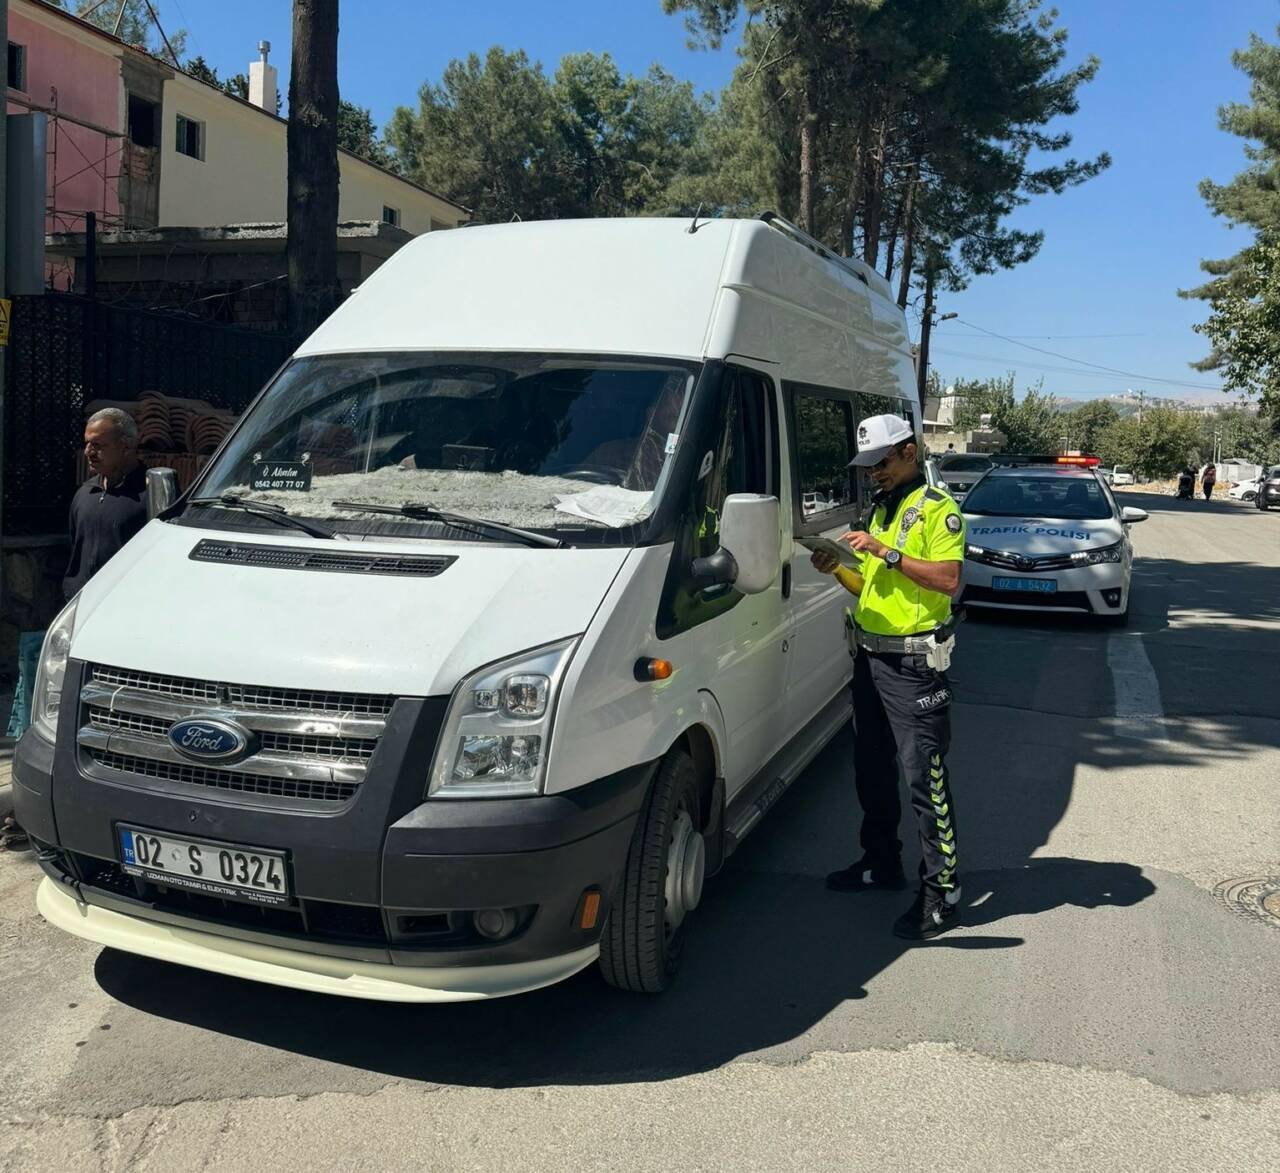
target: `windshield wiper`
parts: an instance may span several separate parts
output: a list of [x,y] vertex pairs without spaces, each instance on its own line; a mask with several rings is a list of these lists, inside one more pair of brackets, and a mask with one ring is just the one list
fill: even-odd
[[297,529],[313,537],[330,540],[336,540],[336,536],[331,530],[291,515],[280,506],[251,500],[229,493],[214,497],[193,499],[188,504],[239,509],[289,527]]
[[422,504],[388,505],[347,501],[335,501],[332,508],[353,511],[397,515],[416,520],[439,521],[486,536],[499,533],[516,538],[528,545],[560,548],[565,545],[561,540],[487,519],[477,518],[438,509],[430,505]]

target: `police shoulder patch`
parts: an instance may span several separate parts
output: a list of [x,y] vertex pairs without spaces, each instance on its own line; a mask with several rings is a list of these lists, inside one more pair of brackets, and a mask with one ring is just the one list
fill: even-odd
[[945,522],[947,529],[953,533],[960,533],[963,524],[961,517],[955,513],[951,513],[946,516]]

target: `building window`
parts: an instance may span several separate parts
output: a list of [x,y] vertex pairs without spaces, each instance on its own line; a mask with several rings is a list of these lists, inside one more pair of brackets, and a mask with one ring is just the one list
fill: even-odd
[[384,205],[382,211],[382,222],[399,228],[401,224],[401,213],[399,209]]
[[135,146],[151,149],[155,149],[157,136],[157,117],[158,109],[157,104],[132,94],[128,94],[128,129],[129,139]]
[[26,46],[9,41],[7,45],[7,76],[9,88],[24,92],[27,90]]
[[177,119],[176,148],[178,152],[198,160],[203,160],[205,156],[204,129],[203,123],[178,114]]

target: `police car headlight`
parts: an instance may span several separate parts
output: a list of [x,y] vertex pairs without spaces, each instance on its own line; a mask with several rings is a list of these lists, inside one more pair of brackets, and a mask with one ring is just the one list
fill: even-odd
[[62,610],[48,630],[43,643],[35,677],[32,704],[32,727],[42,736],[52,743],[56,740],[62,690],[75,624],[77,596]]
[[427,795],[444,798],[511,797],[539,794],[543,786],[556,698],[565,669],[578,640],[574,637],[486,667],[460,682],[451,701],[428,785]]
[[988,551],[984,548],[973,544],[966,544],[965,549],[965,555],[967,559],[978,561],[984,561],[988,555]]
[[1081,566],[1108,563],[1120,563],[1123,557],[1122,542],[1118,542],[1112,545],[1085,551],[1074,552],[1071,556],[1073,565]]

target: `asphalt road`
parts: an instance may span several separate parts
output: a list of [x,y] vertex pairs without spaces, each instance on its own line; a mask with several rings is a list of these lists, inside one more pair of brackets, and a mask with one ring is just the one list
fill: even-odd
[[965,626],[952,674],[958,700],[952,764],[964,893],[964,927],[926,946],[906,947],[888,933],[902,896],[841,896],[822,889],[822,874],[852,858],[855,822],[848,735],[831,744],[714,882],[702,904],[679,985],[659,1000],[608,991],[589,973],[550,991],[490,1004],[412,1008],[357,1003],[255,986],[95,949],[47,928],[34,912],[35,868],[26,857],[0,856],[0,1170],[558,1169],[1159,1170],[1277,1170],[1280,1156],[1280,926],[1231,908],[1214,890],[1227,880],[1280,878],[1280,513],[1126,493],[1153,516],[1133,531],[1138,554],[1131,628],[1112,632],[1070,620],[976,619]]

